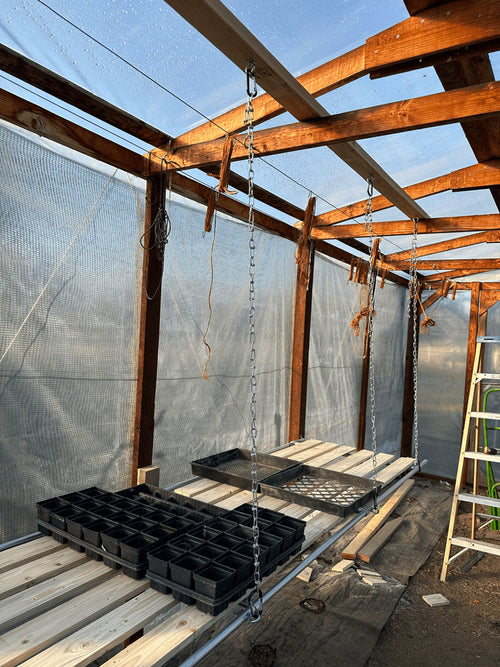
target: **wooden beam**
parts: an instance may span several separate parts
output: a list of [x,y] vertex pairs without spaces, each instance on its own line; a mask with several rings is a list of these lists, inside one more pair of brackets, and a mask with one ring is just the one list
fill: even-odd
[[57,98],[113,126],[154,146],[168,143],[171,138],[168,134],[157,129],[117,107],[102,99],[74,83],[67,80],[28,58],[0,43],[0,69],[21,80],[52,95]]
[[[487,188],[500,184],[500,160],[491,160],[486,162],[473,165],[447,174],[405,187],[405,192],[414,199],[418,199],[440,193],[449,190],[457,191]],[[327,226],[359,216],[364,215],[367,200],[363,200],[315,216],[314,226]],[[385,197],[380,195],[372,198],[372,211],[378,211],[390,208],[393,204]]]
[[56,115],[5,90],[0,89],[0,118],[49,139],[80,152],[86,155],[136,175],[143,176],[147,175],[148,165],[146,158],[117,144]]
[[163,262],[159,259],[154,239],[154,222],[158,214],[165,206],[165,192],[164,179],[160,175],[148,178],[146,196],[146,207],[143,242],[143,256],[139,334],[137,380],[132,463],[132,486],[137,483],[139,469],[152,465],[154,429],[155,403],[161,304],[161,287],[163,272]]
[[[443,218],[431,218],[418,221],[418,234],[465,232],[469,231],[490,230],[500,230],[500,214],[488,214],[486,215],[449,217]],[[312,233],[315,238],[330,239],[355,238],[369,237],[369,232],[362,224],[347,224],[334,226],[327,229],[314,228]],[[392,236],[413,234],[415,224],[410,220],[399,220],[401,221],[379,222],[373,223],[373,234],[379,236]]]
[[[244,70],[250,58],[255,62],[260,85],[287,111],[300,121],[328,116],[328,112],[315,99],[229,11],[219,0],[200,0],[188,2],[184,0],[168,0],[169,4],[177,11],[239,67]],[[412,200],[382,168],[353,140],[346,143],[332,145],[328,147],[365,179],[371,176],[375,188],[390,199],[406,216],[423,218],[427,217],[425,211]],[[224,133],[229,131],[224,125]]]
[[[500,268],[500,259],[485,258],[479,259],[458,259],[436,260],[421,260],[417,261],[417,268],[420,270],[449,270],[462,269],[467,270],[471,269],[492,270]],[[409,261],[403,261],[389,262],[392,270],[409,271]]]
[[369,376],[370,360],[370,330],[368,318],[365,323],[364,331],[363,350],[360,394],[358,420],[357,449],[359,452],[365,448],[367,412]]
[[[405,457],[412,457],[412,452],[414,413],[414,365],[413,354],[414,342],[413,319],[411,316],[408,321],[405,360],[405,368],[402,413],[402,428],[400,456]],[[418,361],[419,326],[420,322],[421,311],[417,304],[416,337],[417,361]],[[410,302],[410,313],[413,314],[414,296]]]
[[[500,242],[500,231],[489,231],[465,236],[419,247],[417,250],[417,257],[420,257],[432,254],[438,254],[447,251],[463,247],[467,247],[478,244],[485,243]],[[385,261],[388,262],[398,261],[411,258],[412,250],[408,250],[390,254],[385,256]]]
[[[343,113],[306,122],[301,122],[254,132],[255,155],[263,156],[344,142],[457,122],[466,118],[482,118],[500,113],[500,82],[493,82],[455,91],[445,92]],[[179,148],[166,153],[166,157],[171,162],[170,169],[181,169],[206,166],[220,161],[225,138]],[[244,136],[237,136],[232,155],[233,161],[245,159],[248,152],[244,144]],[[374,187],[381,191],[379,186],[374,182]]]
[[425,282],[430,284],[435,283],[439,283],[444,280],[448,280],[487,272],[491,269],[468,269],[470,270],[465,270],[447,271],[440,273],[425,276]]
[[316,201],[315,197],[311,197],[306,208],[302,236],[297,248],[297,273],[293,329],[292,357],[290,383],[290,395],[289,418],[288,440],[292,441],[305,436],[305,426],[307,391],[308,360],[311,318],[313,278],[314,272],[314,241],[311,241],[310,234]]
[[365,65],[368,70],[376,70],[382,68],[389,68],[391,72],[404,71],[404,63],[414,60],[420,60],[423,66],[430,64],[427,57],[462,49],[473,50],[477,44],[482,52],[496,49],[500,32],[500,19],[496,0],[475,0],[471,2],[455,1],[431,8],[416,16],[399,23],[367,40],[365,51]]

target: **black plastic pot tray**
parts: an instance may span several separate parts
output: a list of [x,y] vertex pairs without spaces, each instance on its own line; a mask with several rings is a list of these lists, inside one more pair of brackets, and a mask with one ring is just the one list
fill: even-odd
[[372,480],[356,476],[305,465],[298,465],[275,474],[261,483],[261,490],[264,494],[314,509],[344,517],[354,512],[374,497],[375,493]]
[[[251,450],[236,448],[193,461],[191,465],[193,474],[244,489],[251,490]],[[260,483],[278,472],[297,466],[299,462],[267,454],[259,453],[257,457],[257,479]]]

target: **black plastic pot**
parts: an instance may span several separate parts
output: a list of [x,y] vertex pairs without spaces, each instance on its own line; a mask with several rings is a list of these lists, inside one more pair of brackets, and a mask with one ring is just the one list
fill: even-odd
[[193,575],[194,587],[196,592],[214,599],[214,600],[227,594],[231,589],[234,580],[235,570],[216,563],[211,563],[200,570],[194,571]]
[[295,540],[296,530],[283,524],[277,524],[272,525],[272,530],[267,532],[273,536],[277,536],[282,538],[281,552],[286,551],[291,547]]
[[170,561],[170,569],[172,582],[177,583],[186,588],[193,588],[193,574],[210,564],[210,559],[194,554],[190,552]]
[[235,537],[239,538],[240,542],[243,540],[253,540],[253,532],[250,527],[238,524],[236,526],[227,531],[227,535],[235,536]]
[[142,519],[134,518],[134,520],[127,522],[123,524],[130,528],[140,531],[143,531],[153,527],[158,524],[153,522],[146,519]]
[[251,504],[245,503],[235,508],[235,511],[242,513],[248,516],[251,516],[253,512]]
[[147,519],[153,521],[163,524],[172,519],[174,515],[168,512],[156,509],[152,509],[149,511],[148,509]]
[[83,539],[90,544],[97,547],[101,546],[101,532],[108,531],[118,526],[116,522],[104,519],[97,519],[96,521],[82,526],[83,535]]
[[188,535],[196,537],[203,540],[210,540],[216,537],[221,534],[221,531],[206,525],[198,526],[188,531]]
[[261,552],[263,547],[267,547],[268,551],[267,558],[265,562],[272,561],[283,551],[282,544],[283,544],[283,540],[281,536],[269,533],[263,531],[259,533],[259,547]]
[[229,551],[215,558],[215,562],[235,570],[234,587],[236,589],[243,585],[251,576],[254,568],[253,559],[238,552]]
[[49,522],[50,520],[50,510],[54,510],[69,506],[71,504],[67,501],[61,499],[63,498],[56,497],[36,503],[37,512],[37,516],[44,521]]
[[107,493],[104,490],[94,486],[80,491],[79,493],[83,494],[88,497],[96,497],[103,494],[103,493]]
[[133,513],[142,511],[143,505],[132,500],[125,498],[120,498],[115,501],[113,501],[112,506],[122,511]]
[[230,521],[224,518],[217,517],[211,520],[206,526],[218,530],[222,532],[228,532],[232,529],[236,528],[237,524],[236,522]]
[[224,518],[226,520],[232,521],[236,523],[244,523],[249,517],[249,515],[245,513],[237,511],[238,510],[232,510],[225,515]]
[[169,545],[175,548],[179,549],[183,552],[187,552],[203,544],[203,540],[193,536],[187,535],[179,535],[179,536],[169,541]]
[[88,496],[86,496],[80,492],[72,492],[67,494],[66,494],[59,497],[60,500],[67,502],[71,504],[74,504],[80,501],[87,500],[88,500]]
[[118,556],[120,555],[120,549],[119,542],[133,536],[139,532],[121,525],[118,526],[109,530],[105,530],[101,532],[101,540],[103,548],[111,554]]
[[107,519],[116,520],[116,516],[121,514],[120,509],[115,509],[111,506],[104,505],[92,511],[98,516]]
[[159,541],[155,537],[141,533],[139,533],[120,541],[120,548],[121,558],[134,564],[138,564],[146,561],[148,550],[153,548],[153,546]]
[[[120,524],[127,524],[138,520],[138,517],[132,514],[125,512],[120,511],[117,507],[117,513],[113,516],[113,520]],[[113,509],[114,511],[114,506],[111,506]]]
[[104,506],[104,504],[98,501],[91,498],[89,498],[78,502],[73,505],[77,510],[82,511],[87,511],[92,512],[99,508]]
[[111,505],[112,505],[117,498],[117,494],[109,492],[103,491],[102,493],[95,496],[95,499],[99,500],[99,502],[105,503]]
[[203,542],[202,544],[193,549],[193,553],[214,560],[219,557],[224,555],[224,554],[228,553],[227,549],[216,545],[210,542]]
[[176,532],[175,529],[156,524],[152,527],[142,531],[144,535],[152,536],[158,539],[159,541],[164,542],[168,541]]
[[[252,559],[252,563],[254,557],[253,546],[250,542],[246,542],[242,543],[238,539],[238,544],[234,550],[236,554],[241,554]],[[264,566],[268,562],[269,548],[267,545],[260,543],[259,547],[260,553],[260,567]]]
[[258,516],[262,519],[269,521],[273,523],[278,521],[284,516],[278,512],[265,508],[259,508]]
[[183,550],[173,547],[169,544],[158,547],[156,547],[152,550],[148,552],[149,567],[150,571],[166,579],[171,577],[169,565],[169,562],[183,555]]
[[[262,531],[267,530],[274,524],[271,521],[263,519],[259,517],[257,523],[258,523],[259,531]],[[246,519],[241,525],[248,527],[253,528],[253,517],[247,517]]]
[[49,512],[49,519],[50,523],[61,530],[66,530],[66,517],[70,517],[78,513],[72,505],[67,505],[62,507],[51,509]]
[[199,512],[194,510],[190,510],[185,516],[190,520],[198,524],[207,522],[207,515],[201,512]]
[[294,541],[300,541],[304,537],[305,527],[306,526],[305,522],[285,515],[280,515],[280,518],[277,522],[278,525],[283,525],[295,529],[295,534]]
[[87,525],[99,519],[97,515],[87,512],[81,512],[66,518],[66,524],[67,532],[71,535],[77,538],[82,539],[82,526]]
[[166,527],[174,528],[177,531],[186,531],[189,529],[194,528],[196,524],[190,520],[186,518],[180,516],[176,516],[162,524]]
[[226,533],[223,533],[209,541],[211,544],[215,544],[217,546],[223,547],[227,549],[234,549],[240,545],[241,545],[241,538]]

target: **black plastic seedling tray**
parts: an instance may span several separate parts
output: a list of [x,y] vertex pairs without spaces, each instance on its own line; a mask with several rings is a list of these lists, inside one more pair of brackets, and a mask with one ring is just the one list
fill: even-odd
[[[243,489],[251,490],[252,486],[251,471],[251,450],[236,448],[193,461],[191,465],[193,474],[220,482],[236,486]],[[257,480],[261,482],[277,472],[296,466],[299,462],[288,459],[267,454],[259,453],[257,457]]]
[[314,509],[344,517],[355,512],[373,498],[380,483],[376,484],[374,489],[373,481],[365,478],[305,465],[299,465],[275,474],[261,483],[261,491],[267,495]]

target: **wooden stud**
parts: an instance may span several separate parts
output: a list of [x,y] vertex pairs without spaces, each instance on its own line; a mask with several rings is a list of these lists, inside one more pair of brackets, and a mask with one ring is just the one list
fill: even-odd
[[161,284],[163,272],[163,264],[158,255],[154,240],[154,222],[158,214],[165,205],[165,186],[161,175],[148,178],[146,196],[146,210],[143,241],[143,260],[141,290],[141,305],[140,318],[136,402],[133,445],[132,468],[132,484],[136,483],[139,468],[152,465],[155,403],[160,323],[161,299]]
[[154,466],[152,465],[139,468],[137,476],[137,484],[149,484],[155,486],[159,486],[160,482],[160,470],[159,466]]
[[314,245],[310,239],[310,234],[316,201],[315,197],[311,197],[308,202],[304,220],[304,227],[297,251],[297,272],[293,328],[292,355],[290,382],[290,394],[288,436],[289,441],[295,440],[305,435],[308,362],[314,267]]
[[357,555],[360,560],[367,563],[370,563],[378,552],[390,539],[401,526],[404,520],[403,516],[390,520],[359,550]]

